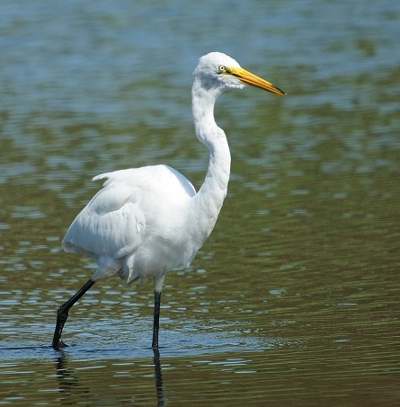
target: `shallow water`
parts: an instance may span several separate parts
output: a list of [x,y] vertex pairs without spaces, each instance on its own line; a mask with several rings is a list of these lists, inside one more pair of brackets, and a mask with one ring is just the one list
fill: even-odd
[[[390,406],[400,404],[399,249],[400,147],[399,134],[400,56],[398,49],[400,6],[395,2],[292,1],[168,2],[95,1],[37,2],[4,0],[0,6],[0,405],[20,406],[67,405],[103,406],[148,405],[215,405]],[[70,346],[61,353],[50,349],[56,309],[89,277],[93,267],[87,260],[61,252],[60,241],[70,221],[98,187],[89,180],[100,172],[159,162],[171,164],[200,186],[207,164],[207,152],[193,137],[190,108],[191,73],[198,57],[210,50],[223,50],[288,92],[283,99],[252,89],[223,96],[217,107],[217,119],[229,136],[233,162],[229,194],[214,232],[188,271],[168,275],[163,295],[159,359],[150,351],[153,297],[151,283],[126,287],[116,279],[97,284],[73,309],[63,337]]]

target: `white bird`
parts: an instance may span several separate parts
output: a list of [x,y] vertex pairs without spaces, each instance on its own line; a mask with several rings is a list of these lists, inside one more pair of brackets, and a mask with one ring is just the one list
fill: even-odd
[[84,254],[94,259],[98,268],[81,289],[58,309],[56,325],[52,345],[56,350],[66,345],[60,339],[69,310],[96,281],[115,275],[129,283],[138,279],[153,277],[155,298],[152,349],[157,350],[161,293],[165,276],[168,271],[187,267],[212,231],[226,196],[230,171],[231,156],[225,132],[216,124],[214,117],[214,105],[217,98],[225,89],[242,89],[246,84],[258,87],[281,96],[286,94],[274,85],[242,68],[237,61],[223,53],[212,52],[201,57],[195,70],[192,91],[192,108],[196,137],[207,147],[209,154],[208,172],[198,193],[189,180],[173,168],[165,165],[148,166],[111,172],[96,176],[93,180],[104,180],[103,186],[77,216],[69,228],[63,240],[64,251]]

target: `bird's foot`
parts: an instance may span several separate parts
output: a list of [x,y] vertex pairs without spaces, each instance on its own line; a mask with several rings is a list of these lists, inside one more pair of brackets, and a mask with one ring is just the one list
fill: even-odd
[[69,346],[61,340],[60,339],[56,345],[53,345],[53,348],[56,350],[61,350]]

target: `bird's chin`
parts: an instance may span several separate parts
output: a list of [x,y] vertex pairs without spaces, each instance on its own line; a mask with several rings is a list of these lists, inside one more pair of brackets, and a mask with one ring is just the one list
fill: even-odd
[[228,87],[230,89],[243,89],[247,86],[246,85],[240,82],[235,82],[237,83],[230,83]]

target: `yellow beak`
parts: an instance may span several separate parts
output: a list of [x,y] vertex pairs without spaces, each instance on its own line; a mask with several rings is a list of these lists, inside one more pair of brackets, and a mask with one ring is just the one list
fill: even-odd
[[285,92],[276,86],[260,77],[242,68],[233,67],[229,67],[227,73],[228,73],[240,79],[243,83],[260,88],[272,93],[280,96],[284,96]]

